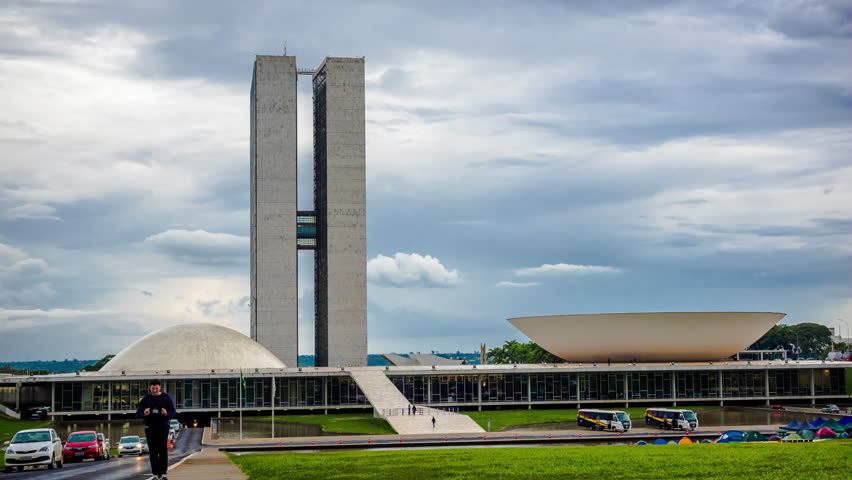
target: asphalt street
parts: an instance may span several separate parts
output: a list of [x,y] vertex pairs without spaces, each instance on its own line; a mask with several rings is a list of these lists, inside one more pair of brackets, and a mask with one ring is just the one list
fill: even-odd
[[[33,479],[66,480],[82,479],[115,480],[143,480],[150,477],[150,465],[147,455],[137,456],[126,456],[122,458],[114,457],[105,461],[88,461],[66,464],[63,469],[47,470],[45,466],[37,469],[28,469],[22,472],[0,473],[0,479],[4,480]],[[173,449],[169,451],[169,464],[173,465],[187,456],[200,450],[203,428],[188,428],[181,431]]]

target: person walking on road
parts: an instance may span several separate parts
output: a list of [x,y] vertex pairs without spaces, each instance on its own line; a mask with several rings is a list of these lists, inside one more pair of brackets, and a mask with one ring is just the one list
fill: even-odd
[[408,415],[411,415],[411,409],[412,405],[410,403],[408,406]]
[[412,414],[415,415],[417,414],[417,410],[416,405],[412,405]]
[[436,425],[436,420],[434,416],[433,416],[431,420],[433,427],[434,429]]
[[170,425],[170,419],[176,415],[176,411],[172,396],[162,391],[160,381],[155,379],[149,382],[150,393],[145,395],[138,403],[136,417],[143,419],[146,438],[149,446],[149,456],[153,479],[162,480],[167,480],[168,460],[167,441]]

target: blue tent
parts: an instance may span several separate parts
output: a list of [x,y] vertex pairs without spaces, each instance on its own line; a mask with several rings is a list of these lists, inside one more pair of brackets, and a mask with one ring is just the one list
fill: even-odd
[[852,424],[852,416],[846,416],[839,420],[839,423],[842,425],[848,425]]
[[819,417],[811,423],[811,424],[816,427],[820,427],[824,424],[826,420],[821,417]]
[[669,443],[665,440],[665,439],[659,438],[653,442],[652,445],[665,445]]
[[646,445],[648,444],[644,441],[640,441],[635,444],[636,445]]
[[805,422],[800,425],[800,430],[812,430],[814,431],[819,430],[819,427],[813,425],[813,424]]
[[730,431],[723,432],[721,436],[717,439],[716,443],[737,443],[743,441],[744,433],[740,431],[732,430]]
[[797,431],[802,429],[802,424],[797,420],[793,420],[792,422],[787,425],[780,427],[781,428],[785,430],[793,431]]

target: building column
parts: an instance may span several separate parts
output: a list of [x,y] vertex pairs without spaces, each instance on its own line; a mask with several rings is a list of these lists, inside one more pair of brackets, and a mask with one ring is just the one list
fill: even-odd
[[810,369],[810,386],[811,404],[815,406],[815,380],[814,369]]
[[577,402],[577,409],[581,408],[580,387],[580,375],[578,372],[576,375],[576,380],[575,384],[576,386],[575,390]]
[[51,401],[50,405],[51,409],[51,412],[56,412],[57,410],[55,402],[55,382],[51,382]]
[[677,381],[676,372],[672,371],[671,374],[672,392],[673,406],[677,406]]
[[765,401],[766,406],[770,406],[770,389],[769,372],[768,370],[764,370],[765,382],[765,387],[766,403]]
[[[328,382],[330,379],[330,377],[324,377],[323,386],[323,405],[327,407],[329,405],[328,402],[327,391],[328,393]],[[327,413],[327,408],[326,410],[326,415]]]
[[217,406],[216,404],[217,412],[217,418],[221,418],[221,408],[223,401],[221,389],[221,378],[217,379],[216,378],[217,400]]
[[718,370],[718,386],[719,390],[720,406],[724,406],[724,393],[723,374],[722,370]]
[[533,408],[532,407],[531,386],[531,374],[527,374],[527,400],[529,403],[529,409]]
[[625,404],[625,408],[629,408],[630,390],[628,378],[628,374],[626,371],[624,374],[624,386]]
[[112,386],[113,381],[109,381],[107,382],[108,390],[108,403],[109,407],[107,411],[112,412],[113,408],[112,397]]
[[431,378],[433,377],[423,377],[426,378],[427,388],[427,396],[426,401],[427,405],[432,403],[431,396],[432,398],[431,391]]

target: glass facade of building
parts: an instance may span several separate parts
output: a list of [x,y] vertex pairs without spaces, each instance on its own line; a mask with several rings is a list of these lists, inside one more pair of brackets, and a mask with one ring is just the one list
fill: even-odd
[[[477,404],[654,400],[661,399],[693,400],[710,399],[715,400],[761,398],[801,397],[810,397],[812,387],[815,396],[847,396],[846,369],[816,369],[680,370],[674,371],[568,372],[504,373],[443,375],[389,375],[389,379],[410,402],[417,404]],[[274,399],[276,408],[367,406],[369,402],[353,380],[347,376],[313,376],[300,375],[276,377],[274,393],[270,377],[247,378],[243,407],[248,408],[270,408]],[[54,412],[104,411],[134,411],[138,401],[148,390],[147,381],[126,380],[57,382],[54,387]],[[210,378],[206,379],[169,379],[164,381],[164,390],[172,395],[179,409],[235,409],[239,407],[239,378]]]
[[[799,396],[810,396],[811,369],[785,370],[685,371],[651,371],[604,373],[541,373],[519,374],[394,376],[389,376],[397,388],[411,403],[463,403],[538,402],[670,399],[689,399],[760,398],[767,396],[767,382],[770,397]],[[847,395],[845,371],[841,369],[814,370],[814,395]]]
[[[110,382],[63,382],[54,384],[54,412],[102,411],[135,411],[139,399],[148,392],[148,381],[114,381]],[[370,404],[351,378],[340,376],[330,377],[275,377],[275,408],[297,407],[353,406]],[[239,379],[213,379],[164,380],[162,389],[172,396],[178,409],[239,409]],[[243,408],[268,408],[272,406],[273,391],[271,377],[257,378],[246,377],[246,385],[243,401]]]

